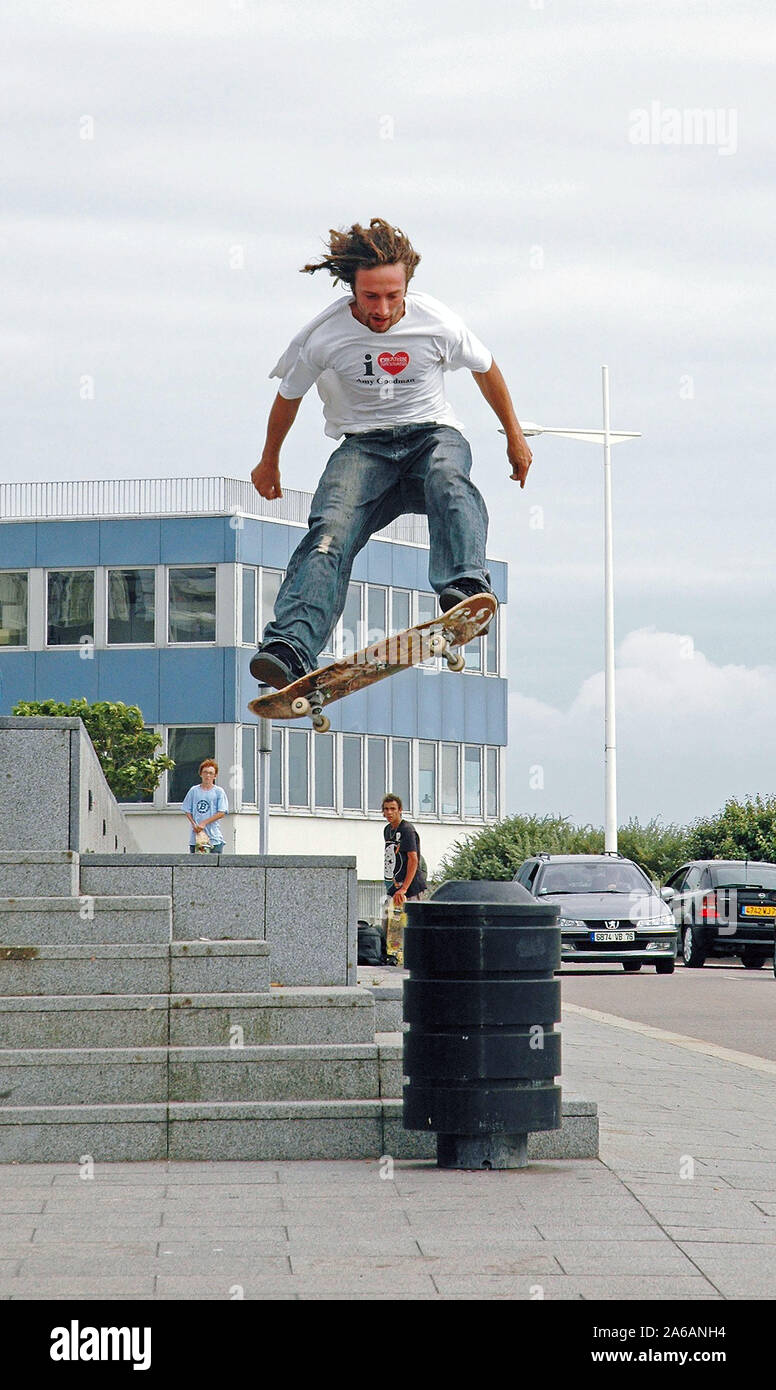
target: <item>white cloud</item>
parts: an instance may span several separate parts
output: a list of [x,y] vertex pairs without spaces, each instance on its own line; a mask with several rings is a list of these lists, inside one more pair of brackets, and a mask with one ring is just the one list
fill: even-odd
[[[773,710],[776,705],[776,666],[717,665],[694,647],[689,636],[643,628],[629,633],[617,650],[616,687],[619,823],[634,815],[643,821],[659,815],[666,821],[683,821],[718,810],[729,796],[772,792],[776,783],[776,755],[773,738]],[[510,697],[509,799],[511,812],[560,812],[582,821],[603,822],[604,673],[600,671],[585,679],[570,706],[564,710],[514,692]],[[543,780],[543,786],[533,790],[531,784]]]

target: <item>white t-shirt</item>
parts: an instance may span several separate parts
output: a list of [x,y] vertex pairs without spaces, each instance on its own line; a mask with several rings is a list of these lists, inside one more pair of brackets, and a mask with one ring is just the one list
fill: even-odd
[[483,373],[491,367],[492,355],[454,312],[427,294],[407,291],[403,318],[384,332],[377,334],[358,321],[351,312],[352,296],[341,297],[297,334],[269,376],[282,378],[278,394],[287,399],[299,399],[314,383],[323,402],[326,434],[338,440],[344,433],[357,433],[403,424],[434,422],[461,428],[444,396],[444,371],[466,368]]

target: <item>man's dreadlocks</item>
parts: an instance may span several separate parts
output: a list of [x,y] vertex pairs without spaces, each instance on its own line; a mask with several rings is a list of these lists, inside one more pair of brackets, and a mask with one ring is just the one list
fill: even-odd
[[405,266],[407,284],[421,258],[402,231],[380,218],[372,218],[368,228],[356,223],[346,231],[330,229],[328,251],[319,262],[304,265],[302,273],[314,273],[319,270],[327,270],[337,282],[342,281],[354,290],[356,270],[401,263]]

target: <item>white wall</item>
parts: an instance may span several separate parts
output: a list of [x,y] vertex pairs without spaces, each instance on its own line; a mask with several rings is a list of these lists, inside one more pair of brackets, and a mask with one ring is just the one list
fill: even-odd
[[[359,819],[283,816],[270,814],[269,853],[280,855],[356,855],[358,879],[379,881],[383,873],[383,829],[386,823],[381,816],[367,820]],[[189,824],[181,811],[151,811],[127,810],[126,815],[142,853],[188,852]],[[454,842],[479,827],[433,823],[416,820],[422,851],[432,874]],[[221,823],[228,851],[233,853],[258,854],[259,827],[257,815],[243,813],[238,816],[229,814]]]

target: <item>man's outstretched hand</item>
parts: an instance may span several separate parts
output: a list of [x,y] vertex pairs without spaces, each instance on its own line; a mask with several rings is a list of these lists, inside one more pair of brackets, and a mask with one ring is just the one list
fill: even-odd
[[251,472],[251,479],[254,486],[261,496],[269,500],[282,498],[282,494],[279,464],[277,460],[262,459]]
[[523,434],[516,438],[509,439],[507,445],[507,456],[512,468],[511,479],[519,482],[522,489],[524,486],[532,459],[532,453]]

